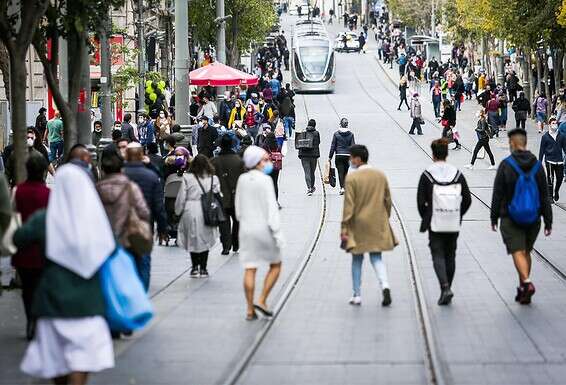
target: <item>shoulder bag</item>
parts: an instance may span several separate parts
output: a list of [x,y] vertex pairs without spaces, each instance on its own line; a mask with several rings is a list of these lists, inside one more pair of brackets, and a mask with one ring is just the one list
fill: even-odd
[[201,203],[203,212],[204,221],[205,225],[213,227],[218,226],[222,222],[226,220],[221,201],[217,195],[213,193],[213,181],[215,177],[211,176],[211,184],[209,192],[205,191],[198,177],[195,175],[197,182],[202,191],[201,199]]

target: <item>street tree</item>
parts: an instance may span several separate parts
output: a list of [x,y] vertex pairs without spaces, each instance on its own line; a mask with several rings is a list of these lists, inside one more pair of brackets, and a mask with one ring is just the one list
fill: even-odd
[[[90,34],[99,30],[99,26],[104,22],[109,8],[123,6],[124,0],[58,0],[50,3],[49,7],[33,40],[33,45],[43,66],[45,77],[64,122],[64,132],[65,154],[78,142],[77,116],[80,111],[79,96],[81,89],[81,78],[83,69],[88,67],[85,53],[90,47]],[[69,56],[69,68],[68,95],[63,95],[58,81],[57,66],[59,61],[58,50],[59,36],[67,40]]]
[[[227,21],[226,29],[227,59],[229,65],[234,66],[239,64],[241,53],[247,51],[254,44],[263,42],[267,34],[276,22],[277,16],[271,0],[225,0],[225,13],[232,16]],[[215,22],[216,15],[215,4],[211,4],[208,0],[195,0],[190,2],[189,13],[190,24],[194,26],[194,37],[201,47],[215,46],[217,26]]]
[[[9,60],[9,86],[11,121],[13,136],[15,162],[15,177],[17,182],[23,181],[26,176],[25,162],[27,158],[26,143],[26,64],[26,55],[40,20],[44,16],[50,0],[0,0],[0,38],[8,54]],[[2,68],[3,73],[6,74],[6,68]]]

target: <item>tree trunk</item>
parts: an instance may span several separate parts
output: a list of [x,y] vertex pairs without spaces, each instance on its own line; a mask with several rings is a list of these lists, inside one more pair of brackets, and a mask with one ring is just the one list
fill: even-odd
[[532,103],[534,99],[534,86],[532,78],[532,58],[531,51],[532,50],[529,49],[525,50],[525,55],[527,60],[526,63],[527,68],[526,71],[526,77],[528,84],[528,92],[527,96],[529,99],[529,103]]
[[238,15],[233,15],[231,26],[231,47],[228,53],[229,55],[229,65],[236,68],[239,63],[240,59],[239,50],[237,46],[238,26]]
[[553,57],[554,71],[554,82],[556,94],[561,87],[560,86],[562,75],[562,73],[564,69],[562,65],[564,57],[564,51],[561,49],[555,51],[555,53]]
[[543,75],[544,87],[544,92],[549,103],[547,103],[547,116],[549,113],[550,108],[551,110],[551,102],[550,104],[551,96],[550,94],[549,79],[548,58],[545,53],[544,55],[543,53],[544,65]]
[[537,79],[537,90],[538,94],[540,94],[542,90],[542,80],[541,82],[542,76],[542,59],[540,54],[537,50],[537,58],[536,56],[537,61],[536,65]]
[[11,99],[10,94],[10,58],[7,50],[4,44],[0,40],[0,71],[2,74],[3,81],[5,90],[6,98],[8,101]]
[[10,54],[10,65],[11,73],[10,80],[11,98],[10,102],[11,120],[11,126],[13,134],[15,165],[15,179],[17,183],[23,182],[26,178],[26,163],[28,154],[27,150],[26,141],[26,81],[27,74],[25,62],[26,49],[17,48]]

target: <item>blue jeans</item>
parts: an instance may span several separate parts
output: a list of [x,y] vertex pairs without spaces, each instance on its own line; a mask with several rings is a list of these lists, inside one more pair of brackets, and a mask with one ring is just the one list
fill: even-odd
[[140,258],[134,258],[138,274],[144,288],[146,292],[148,291],[150,282],[151,259],[151,255],[147,255]]
[[435,116],[436,118],[440,117],[440,107],[441,101],[440,97],[436,98],[433,97],[433,104]]
[[292,131],[293,130],[294,118],[289,116],[287,116],[283,118],[283,122],[285,130],[286,135],[288,138],[291,137]]
[[50,162],[52,162],[56,159],[58,159],[63,156],[64,147],[64,143],[63,141],[59,141],[57,142],[51,142],[49,143],[50,151],[49,158]]
[[[381,252],[369,252],[370,260],[382,288],[384,289],[389,287],[386,268],[382,258]],[[362,267],[364,255],[362,254],[352,254],[352,271],[353,293],[354,296],[361,296],[361,283]]]

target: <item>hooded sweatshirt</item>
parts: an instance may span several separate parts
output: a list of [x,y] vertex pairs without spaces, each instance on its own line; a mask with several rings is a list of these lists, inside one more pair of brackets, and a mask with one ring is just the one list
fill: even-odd
[[[462,197],[460,212],[463,217],[471,205],[471,195],[464,175],[460,173],[457,179],[455,179],[458,174],[458,169],[454,166],[443,161],[436,161],[425,170],[433,177],[436,182],[443,183],[449,183],[455,180],[455,183],[459,183],[462,187],[461,191]],[[427,176],[423,173],[419,181],[417,196],[417,201],[419,213],[422,219],[420,229],[421,233],[430,230],[430,224],[432,216],[433,184]]]
[[330,149],[329,155],[329,159],[333,159],[332,158],[335,153],[338,156],[349,156],[350,154],[349,148],[355,144],[354,134],[350,130],[346,128],[347,129],[340,129],[334,133]]
[[300,148],[298,156],[300,159],[315,158],[320,158],[320,152],[319,148],[320,142],[320,133],[314,128],[316,127],[308,126],[307,125],[306,132],[314,136],[313,144],[315,148]]
[[[505,217],[509,214],[507,208],[513,197],[518,175],[513,168],[509,165],[507,161],[501,161],[495,178],[493,192],[491,208],[491,221],[492,225],[496,225],[499,218]],[[552,212],[551,205],[547,191],[546,178],[544,168],[540,167],[536,175],[536,181],[539,189],[540,205],[540,213],[544,218],[545,229],[552,229]],[[529,150],[524,151],[518,150],[511,154],[521,169],[525,172],[529,172],[536,163],[537,159]]]

